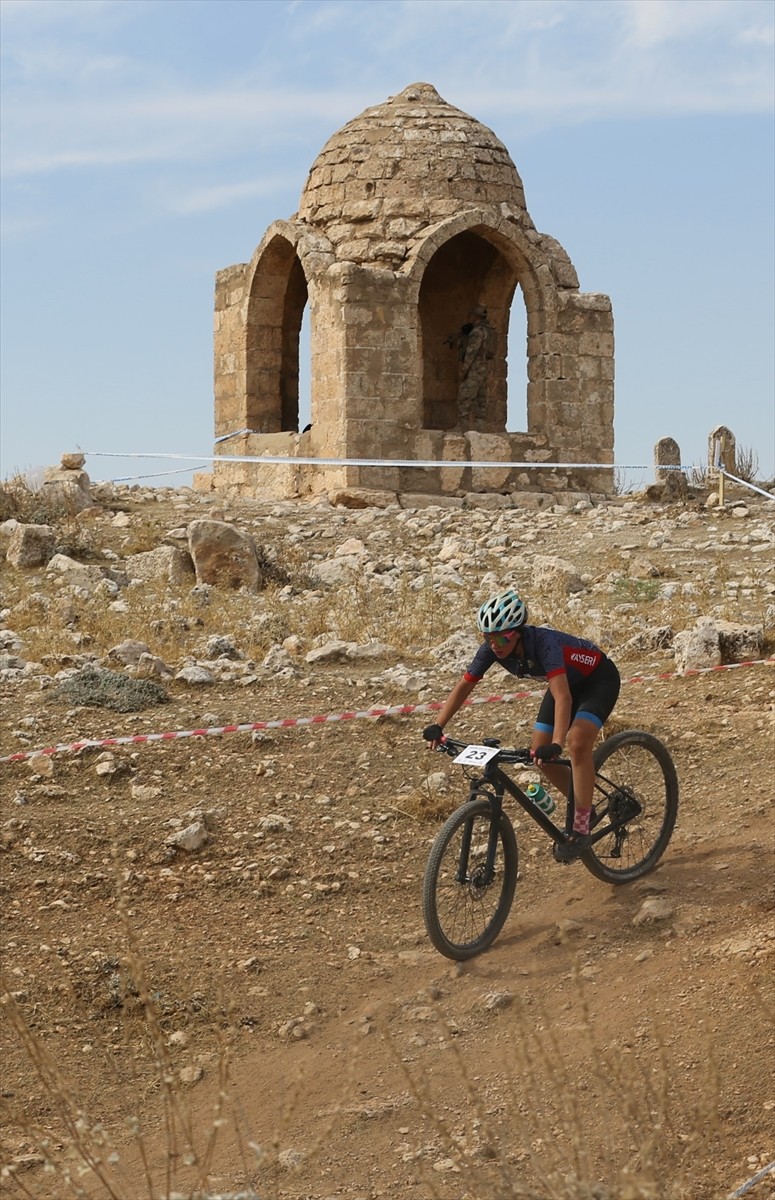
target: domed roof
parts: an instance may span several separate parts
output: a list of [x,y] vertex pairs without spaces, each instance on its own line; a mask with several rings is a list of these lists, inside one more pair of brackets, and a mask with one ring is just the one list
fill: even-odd
[[522,183],[506,148],[487,126],[443,100],[431,84],[417,83],[348,122],[329,139],[312,166],[301,198],[298,218],[326,234],[340,257],[358,261],[378,259],[401,260],[407,255],[407,243],[424,227],[455,215],[465,208],[509,204],[512,209],[525,211]]

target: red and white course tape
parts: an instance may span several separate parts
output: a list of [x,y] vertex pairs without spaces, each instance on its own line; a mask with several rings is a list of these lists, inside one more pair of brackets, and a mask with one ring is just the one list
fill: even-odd
[[[27,760],[39,755],[52,755],[56,753],[77,752],[87,748],[138,745],[196,737],[210,737],[225,734],[319,725],[329,723],[394,716],[401,716],[440,711],[444,702],[434,701],[421,704],[384,707],[308,717],[287,718],[204,728],[83,740],[0,757],[0,765]],[[775,666],[775,656],[767,659],[749,661],[654,675],[634,676],[622,681],[624,685],[682,678],[759,665]],[[507,703],[529,698],[540,698],[545,694],[543,689],[469,698],[464,706],[498,703]]]

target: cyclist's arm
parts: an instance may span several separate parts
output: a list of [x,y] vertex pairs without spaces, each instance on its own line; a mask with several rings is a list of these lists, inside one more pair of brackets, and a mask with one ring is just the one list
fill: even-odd
[[470,678],[466,673],[451,690],[438,715],[437,720],[438,725],[444,727],[451,718],[461,707],[479,681],[477,678]]

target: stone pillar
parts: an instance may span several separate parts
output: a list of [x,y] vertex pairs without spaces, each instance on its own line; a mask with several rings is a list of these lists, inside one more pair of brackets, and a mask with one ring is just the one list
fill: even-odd
[[711,471],[715,473],[718,456],[717,446],[720,442],[720,462],[724,469],[732,474],[736,473],[736,437],[728,427],[721,425],[712,429],[708,437],[708,465]]
[[[347,458],[408,458],[412,454],[415,435],[421,424],[420,393],[416,314],[408,299],[408,283],[387,269],[343,264],[340,285],[341,311],[343,323],[342,412],[344,419],[344,451]],[[398,491],[400,484],[399,469],[386,467],[348,469],[348,482],[351,486]]]
[[214,338],[215,437],[245,429],[247,422],[246,404],[247,374],[245,332],[248,286],[247,280],[248,264],[238,264],[217,272],[216,276]]
[[679,444],[669,436],[661,439],[654,445],[654,453],[655,475],[658,481],[667,481],[676,471],[663,468],[676,468],[680,466],[681,458]]
[[[530,432],[545,432],[558,453],[559,461],[613,464],[614,366],[613,316],[609,296],[587,293],[561,292],[557,309],[546,308],[529,314],[529,340],[528,427]],[[597,470],[579,471],[569,477],[570,484],[582,490],[611,491],[613,484],[613,471],[604,467]]]

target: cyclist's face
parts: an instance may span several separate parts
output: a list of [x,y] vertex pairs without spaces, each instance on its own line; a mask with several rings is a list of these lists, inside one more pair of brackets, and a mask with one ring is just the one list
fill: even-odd
[[515,648],[520,635],[518,630],[514,630],[501,633],[485,634],[485,639],[492,649],[497,658],[504,658],[511,654]]

